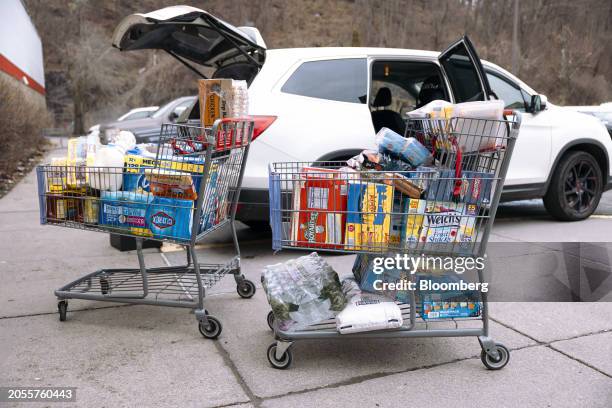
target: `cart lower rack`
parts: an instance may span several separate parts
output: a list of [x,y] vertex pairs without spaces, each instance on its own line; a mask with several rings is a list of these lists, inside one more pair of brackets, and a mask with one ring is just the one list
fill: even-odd
[[[488,239],[521,120],[519,112],[500,120],[490,120],[466,118],[409,120],[406,137],[414,137],[431,152],[430,163],[409,168],[398,161],[390,161],[380,168],[380,163],[366,163],[372,167],[347,166],[347,162],[275,163],[270,165],[270,212],[274,249],[300,249],[363,254],[367,256],[386,256],[390,254],[404,254],[415,257],[433,257],[453,259],[471,257],[484,259]],[[268,349],[267,358],[274,368],[285,369],[292,363],[291,345],[296,341],[318,339],[476,336],[482,349],[481,360],[488,369],[501,369],[509,361],[509,349],[489,337],[489,317],[486,291],[478,292],[478,312],[462,318],[454,318],[436,312],[452,302],[433,302],[417,289],[406,292],[407,302],[396,301],[403,315],[403,325],[396,329],[339,334],[334,318],[299,330],[292,330],[278,323],[271,311],[268,316],[268,324],[274,332],[276,340]],[[419,276],[443,276],[446,272],[442,266],[432,269],[421,269],[406,279],[412,282]],[[474,268],[476,282],[484,284],[484,268],[483,264]],[[453,298],[453,306],[460,302]]]
[[[200,332],[204,337],[214,339],[222,332],[221,322],[206,311],[203,303],[206,292],[227,274],[232,274],[236,282],[238,295],[246,299],[255,294],[255,285],[243,276],[240,266],[240,252],[234,223],[236,208],[254,125],[252,119],[221,119],[211,128],[183,125],[163,125],[158,145],[154,152],[145,151],[127,152],[123,167],[91,167],[82,162],[59,162],[38,166],[37,173],[41,223],[50,225],[131,236],[136,239],[139,267],[128,269],[102,269],[84,276],[54,291],[59,300],[58,309],[61,322],[66,319],[67,299],[78,299],[189,308],[194,310]],[[236,255],[223,263],[209,264],[199,262],[194,245],[211,233],[227,225],[231,228]],[[185,265],[156,268],[147,268],[142,248],[143,239],[172,242],[186,249]]]

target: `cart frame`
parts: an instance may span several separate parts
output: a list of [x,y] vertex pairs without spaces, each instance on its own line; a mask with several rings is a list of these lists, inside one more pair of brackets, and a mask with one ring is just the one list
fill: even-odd
[[[415,293],[411,291],[409,304],[399,304],[404,320],[404,325],[397,329],[382,330],[347,334],[341,334],[336,330],[335,319],[330,319],[300,330],[282,330],[275,321],[273,313],[269,312],[267,320],[269,326],[274,332],[275,342],[268,347],[267,356],[272,367],[279,369],[287,369],[292,361],[291,345],[296,341],[305,340],[317,340],[348,339],[438,337],[477,337],[481,348],[481,359],[486,368],[495,370],[503,368],[509,360],[510,352],[502,343],[496,343],[489,335],[489,314],[487,292],[481,292],[481,316],[477,318],[468,318],[424,320],[417,320],[419,316]],[[505,126],[507,144],[503,149],[503,156],[495,173],[497,182],[490,203],[486,222],[482,223],[482,233],[479,244],[473,246],[473,256],[484,256],[488,240],[501,195],[502,189],[521,122],[520,112],[504,112],[514,116],[512,120],[504,120]],[[289,239],[284,239],[286,232],[281,230],[279,214],[288,212],[282,205],[280,197],[281,181],[285,163],[274,163],[270,165],[271,200],[270,214],[273,231],[273,246],[276,251],[282,248],[290,249],[315,250],[312,245],[302,247]],[[362,251],[320,247],[323,251],[348,253],[357,252],[373,253],[366,249]],[[464,322],[481,322],[483,327],[462,327]],[[477,274],[479,282],[484,282],[484,270],[478,267]],[[454,325],[454,328],[436,328],[440,323]],[[328,167],[331,163],[327,162],[320,167]],[[285,175],[283,181],[289,180],[290,176]],[[426,249],[422,249],[419,253],[427,253]],[[405,250],[406,253],[415,253],[410,250]],[[441,255],[434,251],[431,255]],[[407,134],[411,131],[410,125],[407,130]],[[307,165],[317,167],[316,163]]]
[[[190,234],[188,240],[175,237],[145,237],[154,240],[171,242],[181,245],[186,251],[185,265],[151,268],[147,267],[143,251],[143,237],[121,228],[84,223],[82,219],[50,219],[47,212],[50,198],[54,195],[49,192],[49,180],[53,171],[75,172],[75,168],[58,169],[47,165],[37,166],[37,173],[41,223],[46,224],[130,236],[136,239],[138,268],[118,269],[102,269],[78,278],[56,290],[60,321],[66,321],[67,299],[77,299],[186,308],[194,310],[199,330],[205,338],[216,339],[222,331],[221,321],[209,314],[204,305],[206,292],[228,273],[233,274],[239,295],[243,298],[251,298],[256,290],[254,283],[246,279],[241,270],[239,244],[235,224],[235,216],[250,144],[254,130],[254,121],[249,118],[218,119],[210,129],[189,125],[163,124],[155,161],[157,167],[163,160],[171,161],[178,157],[175,146],[171,147],[169,142],[189,142],[191,146],[196,144],[200,148],[192,152],[181,152],[179,156],[203,160],[203,169],[196,177],[201,177],[196,200],[191,209]],[[235,255],[225,263],[206,264],[199,261],[195,246],[211,233],[222,228],[229,223]],[[211,206],[210,201],[216,190],[210,187],[213,164],[218,166],[218,176],[224,184],[227,202]],[[102,178],[110,173],[114,174],[123,173],[123,168],[94,168],[87,176]],[[203,217],[213,210],[221,213],[217,222],[204,229],[199,227]],[[80,201],[76,204],[80,206],[84,203]]]

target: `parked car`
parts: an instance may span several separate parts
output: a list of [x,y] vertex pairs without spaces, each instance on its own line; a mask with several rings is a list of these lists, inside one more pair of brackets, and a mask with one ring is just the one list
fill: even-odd
[[612,137],[612,102],[607,102],[600,105],[590,106],[566,106],[566,109],[572,110],[591,115],[599,119],[606,127],[611,137]]
[[[116,121],[119,122],[127,120],[140,119],[150,117],[160,107],[156,106],[150,106],[148,107],[143,107],[131,109],[131,110],[117,118]],[[100,123],[92,126],[88,129],[87,134],[91,134],[93,132],[98,131],[99,133],[100,127]]]
[[150,106],[148,107],[142,107],[133,109],[118,118],[117,121],[119,122],[127,120],[140,119],[146,118],[150,117],[153,113],[159,109],[159,106]]
[[172,100],[151,113],[147,113],[141,112],[134,115],[139,117],[127,118],[120,118],[116,121],[100,125],[99,130],[102,143],[106,143],[121,130],[130,130],[135,136],[138,143],[155,142],[159,136],[161,125],[164,123],[174,123],[179,116],[191,105],[196,101],[197,96],[186,96]]
[[[503,200],[542,198],[551,215],[562,220],[579,220],[588,217],[596,208],[603,191],[611,187],[611,170],[612,142],[602,123],[591,116],[557,107],[518,78],[495,64],[480,60],[469,39],[465,36],[441,53],[418,50],[374,48],[308,48],[268,50],[258,31],[251,27],[235,27],[199,9],[186,6],[173,6],[152,13],[127,16],[114,31],[113,45],[121,50],[164,49],[186,64],[192,62],[217,68],[213,76],[247,80],[249,84],[250,114],[266,115],[257,127],[257,137],[250,149],[237,218],[251,225],[261,225],[268,221],[268,164],[273,161],[345,160],[365,148],[374,148],[374,132],[383,126],[402,132],[404,127],[404,113],[436,99],[444,99],[454,103],[499,98],[504,100],[507,107],[524,113],[520,136],[515,146],[503,193]],[[195,105],[188,118],[196,120],[199,110]]]

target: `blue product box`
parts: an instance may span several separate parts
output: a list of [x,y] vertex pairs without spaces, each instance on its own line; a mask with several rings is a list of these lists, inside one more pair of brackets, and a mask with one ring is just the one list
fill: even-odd
[[161,239],[168,238],[179,240],[189,240],[191,236],[191,225],[193,214],[193,201],[159,197],[146,193],[120,192],[101,192],[100,225],[111,227],[116,230],[134,235]]
[[[459,202],[482,205],[490,202],[493,178],[494,174],[485,172],[461,171],[461,186],[459,196]],[[455,170],[448,169],[446,170],[441,170],[431,176],[428,181],[426,191],[424,196],[426,200],[435,201],[453,201],[453,192],[455,184]]]
[[435,276],[431,275],[417,275],[417,287],[419,299],[421,304],[420,316],[425,320],[478,317],[481,313],[482,307],[479,292],[474,290],[466,290],[424,291],[420,289],[420,281],[424,279],[437,283],[457,283],[461,280],[456,274]]
[[152,203],[148,206],[147,215],[148,226],[155,238],[170,238],[180,240],[189,240],[191,237],[191,229],[193,213],[193,201],[187,200],[159,197],[154,197]]

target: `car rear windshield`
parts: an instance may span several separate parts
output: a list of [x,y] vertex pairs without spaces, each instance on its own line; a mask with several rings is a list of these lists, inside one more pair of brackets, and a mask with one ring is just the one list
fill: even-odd
[[343,102],[360,103],[365,103],[367,96],[367,63],[365,58],[351,58],[347,59],[323,60],[306,62],[299,66],[281,88],[281,92],[298,95]]

